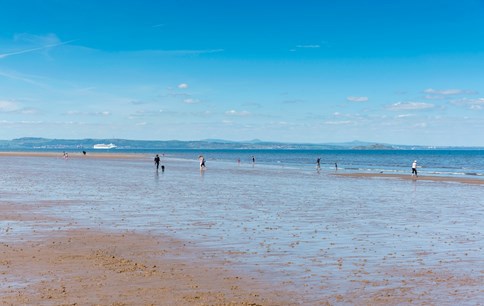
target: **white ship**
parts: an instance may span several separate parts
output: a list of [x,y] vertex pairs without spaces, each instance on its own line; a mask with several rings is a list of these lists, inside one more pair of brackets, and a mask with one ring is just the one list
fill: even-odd
[[112,149],[118,147],[112,143],[108,144],[96,144],[92,147],[95,149]]

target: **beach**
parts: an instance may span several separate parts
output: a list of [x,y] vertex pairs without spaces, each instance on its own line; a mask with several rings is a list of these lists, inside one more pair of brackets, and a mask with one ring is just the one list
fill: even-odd
[[426,181],[443,182],[452,183],[475,184],[480,185],[484,184],[484,179],[478,179],[458,177],[438,176],[416,176],[399,174],[377,173],[361,173],[355,172],[357,173],[335,173],[335,175],[350,177],[361,178],[380,178],[395,179],[417,181]]
[[35,304],[61,305],[72,304],[106,305],[396,305],[428,304],[433,305],[478,305],[484,299],[482,262],[484,206],[482,184],[463,178],[409,179],[393,175],[346,174],[341,171],[302,171],[268,166],[208,161],[206,172],[198,171],[198,161],[168,157],[161,159],[167,170],[163,173],[154,171],[153,156],[144,154],[105,153],[71,154],[67,161],[58,153],[1,153],[0,244],[0,276],[2,280],[0,299],[4,305]]
[[[199,261],[189,248],[181,242],[149,235],[138,235],[134,233],[109,233],[88,229],[63,230],[62,226],[51,232],[47,231],[42,233],[50,238],[29,240],[23,238],[21,242],[0,243],[1,258],[0,262],[2,285],[0,292],[1,305],[188,305],[274,305],[291,304],[291,293],[269,288],[246,275],[234,273],[222,262],[215,267]],[[45,225],[45,221],[36,215],[36,220]],[[18,222],[25,221],[18,217]]]

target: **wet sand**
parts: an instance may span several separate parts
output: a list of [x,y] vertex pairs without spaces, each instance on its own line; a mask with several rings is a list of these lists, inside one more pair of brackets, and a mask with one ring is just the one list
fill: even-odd
[[340,176],[360,178],[385,178],[406,180],[421,181],[449,182],[472,184],[484,185],[484,179],[465,178],[459,177],[434,176],[419,176],[417,177],[410,175],[394,174],[380,173],[335,173],[334,175]]
[[[309,300],[299,291],[289,291],[289,285],[273,284],[233,270],[230,262],[212,258],[210,262],[200,257],[186,242],[154,234],[141,234],[133,231],[117,232],[108,232],[93,228],[79,228],[75,223],[40,214],[35,207],[18,203],[0,203],[0,215],[13,225],[0,228],[1,236],[5,238],[17,230],[14,222],[33,222],[34,232],[29,235],[15,235],[16,239],[4,239],[0,242],[0,299],[3,305],[253,305],[416,305],[434,305],[432,287],[451,293],[462,302],[471,301],[468,305],[479,305],[475,297],[483,293],[467,290],[478,287],[482,280],[483,271],[476,270],[474,277],[459,276],[449,271],[442,271],[427,267],[415,270],[397,266],[389,266],[382,272],[388,279],[378,280],[365,270],[364,264],[355,268],[355,288],[344,295],[331,293],[332,287],[321,286],[319,290],[324,298]],[[338,268],[343,274],[344,260],[339,259]],[[22,212],[13,211],[14,207],[21,206]]]
[[[186,189],[173,191],[173,198],[163,198],[169,188],[177,188],[175,167],[164,177],[154,176],[152,183],[167,189],[152,199],[143,192],[128,196],[134,189],[126,189],[127,177],[107,176],[106,185],[94,184],[95,188],[69,183],[85,173],[78,169],[70,174],[68,164],[44,157],[62,158],[62,154],[52,153],[40,155],[13,152],[10,156],[41,156],[51,167],[42,172],[42,180],[55,180],[61,172],[63,177],[54,184],[46,184],[40,189],[4,188],[11,200],[0,199],[0,299],[3,305],[261,305],[478,305],[484,295],[482,262],[479,218],[464,219],[445,217],[456,214],[452,204],[439,205],[440,214],[428,213],[434,204],[413,202],[408,206],[395,199],[396,193],[388,193],[389,200],[375,209],[365,201],[344,201],[339,196],[318,202],[311,196],[306,204],[292,208],[294,201],[284,202],[294,191],[274,199],[274,205],[266,198],[255,197],[274,186],[260,190],[250,188],[239,193],[230,188],[207,188],[214,193],[202,201],[217,199],[207,204],[187,202]],[[329,176],[313,180],[318,191],[323,180],[328,190],[339,190],[348,180],[353,188],[371,189],[372,183],[368,176],[355,174],[363,180],[344,179],[349,174],[340,174],[341,181]],[[131,158],[146,159],[142,154],[103,153],[86,155],[97,159],[96,166],[109,164],[104,158],[120,158],[122,173],[130,170]],[[146,208],[158,211],[157,219],[174,218],[174,223],[143,218],[139,232],[133,219],[129,229],[114,229],[127,223],[133,215],[144,214]],[[197,176],[197,186],[222,186],[218,178],[222,173],[211,176],[210,172],[205,178]],[[233,194],[256,200],[240,206],[230,205],[224,211],[222,205],[234,202]],[[229,239],[232,229],[242,225],[243,233],[249,240],[234,241]],[[211,248],[206,254],[201,246],[193,247],[208,231],[216,236],[205,236]],[[114,226],[108,227],[109,220],[100,209],[112,209]],[[180,167],[179,172],[185,184],[191,183],[192,178]],[[481,186],[453,184],[452,189],[476,189]],[[282,270],[283,278],[271,279],[270,270]],[[291,215],[290,220],[310,220],[293,225],[279,215]],[[287,179],[282,176],[276,185],[281,193],[291,186],[280,187]],[[268,212],[282,208],[278,217],[271,221]],[[191,233],[180,239],[172,238],[185,228]],[[66,187],[83,195],[78,198],[71,193],[61,193]],[[404,185],[394,181],[379,180],[382,185]],[[39,183],[38,176],[32,174],[29,186]],[[255,172],[247,173],[247,180],[259,179]],[[287,249],[301,252],[296,254],[277,249],[287,244]],[[25,169],[45,169],[44,162]],[[213,207],[218,208],[223,216],[233,217],[234,221],[221,217]],[[27,174],[12,176],[20,183]],[[482,213],[482,206],[477,205],[473,215]],[[45,212],[50,210],[64,212],[56,216]],[[411,179],[411,176],[390,176],[396,179]],[[308,182],[305,175],[296,187]],[[452,178],[442,178],[442,181],[461,182]],[[132,200],[149,198],[146,204]],[[164,200],[164,206],[151,206]],[[90,191],[99,196],[89,199]],[[458,211],[468,209],[460,203]],[[241,262],[252,269],[246,272]],[[265,206],[256,206],[259,198]],[[282,227],[287,224],[287,238]],[[143,186],[134,184],[132,188],[138,189]],[[313,221],[315,226],[303,227]],[[438,223],[437,228],[425,226]],[[80,163],[84,169],[89,163]],[[85,220],[94,220],[86,226]],[[153,228],[146,226],[155,221]]]
[[[75,223],[45,215],[40,212],[47,204],[4,203],[0,202],[0,255],[0,305],[289,305],[296,304],[297,299],[287,291],[274,289],[271,285],[239,272],[232,271],[227,263],[202,260],[185,242],[165,236],[141,234],[132,231],[108,232],[98,229],[77,227]],[[89,152],[85,155],[77,153],[69,153],[69,159],[142,159],[145,155],[108,152]],[[61,152],[0,152],[0,157],[39,157],[64,158]],[[29,223],[26,231],[23,223]]]
[[[11,211],[14,203],[0,204],[0,215],[11,222],[32,221],[38,232],[14,241],[0,242],[0,299],[3,305],[253,305],[291,305],[294,298],[290,293],[273,289],[268,285],[242,274],[231,271],[229,267],[223,263],[203,262],[182,242],[166,237],[137,234],[133,232],[111,233],[88,228],[73,229],[48,216],[39,215],[35,211],[16,213]],[[4,238],[17,229],[13,226],[0,229]],[[40,230],[47,224],[49,229]]]

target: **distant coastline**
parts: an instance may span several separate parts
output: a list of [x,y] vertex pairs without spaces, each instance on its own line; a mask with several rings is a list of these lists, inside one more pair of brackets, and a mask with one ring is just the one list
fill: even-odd
[[138,149],[201,149],[228,149],[241,150],[245,149],[256,150],[272,149],[283,150],[484,150],[484,147],[467,147],[435,146],[409,145],[387,144],[371,142],[359,141],[336,143],[291,143],[264,141],[259,140],[243,141],[235,141],[212,139],[193,141],[167,140],[139,140],[117,139],[54,139],[31,137],[26,137],[9,140],[0,140],[0,150],[15,150],[28,149],[51,150],[55,149],[64,150],[92,149],[95,144],[103,143],[114,144],[117,149],[137,150]]

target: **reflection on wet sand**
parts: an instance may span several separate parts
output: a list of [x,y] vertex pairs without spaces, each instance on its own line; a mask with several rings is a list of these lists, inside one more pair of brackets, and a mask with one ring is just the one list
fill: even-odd
[[446,181],[412,181],[404,179],[372,179],[362,176],[358,179],[326,172],[302,171],[259,165],[210,162],[210,171],[201,177],[197,160],[189,161],[165,159],[169,172],[153,174],[152,156],[136,155],[126,158],[70,158],[67,162],[50,156],[1,157],[0,242],[1,300],[13,304],[58,304],[79,303],[98,304],[135,303],[218,304],[304,305],[337,304],[383,305],[396,304],[474,305],[483,300],[482,284],[484,276],[480,268],[483,258],[484,203],[481,184],[450,184]]

